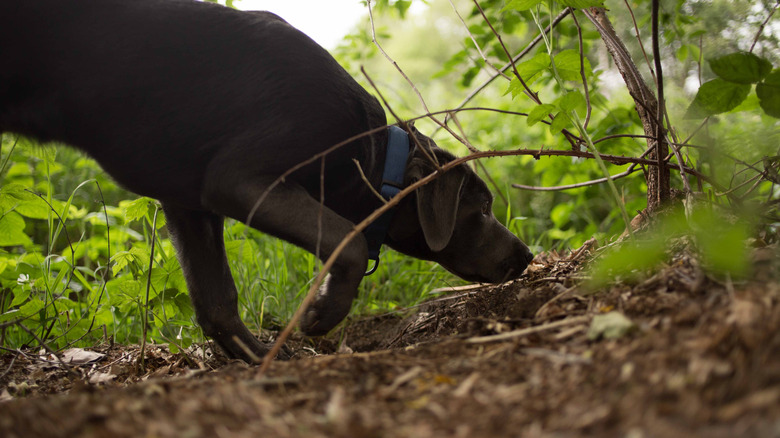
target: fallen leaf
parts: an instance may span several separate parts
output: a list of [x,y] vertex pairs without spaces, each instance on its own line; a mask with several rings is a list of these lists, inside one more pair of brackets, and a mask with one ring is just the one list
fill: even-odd
[[62,352],[62,358],[63,362],[70,364],[78,365],[92,363],[97,361],[106,356],[103,354],[78,348],[71,348]]
[[613,311],[605,314],[595,315],[593,318],[587,335],[590,340],[595,340],[602,337],[606,339],[616,339],[624,336],[631,331],[637,326],[629,319],[621,313],[617,311]]

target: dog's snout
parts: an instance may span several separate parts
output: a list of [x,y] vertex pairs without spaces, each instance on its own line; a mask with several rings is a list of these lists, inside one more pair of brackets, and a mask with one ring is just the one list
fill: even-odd
[[532,262],[534,258],[534,254],[526,247],[525,249],[524,247],[524,256],[523,256],[526,263],[526,265],[528,265]]

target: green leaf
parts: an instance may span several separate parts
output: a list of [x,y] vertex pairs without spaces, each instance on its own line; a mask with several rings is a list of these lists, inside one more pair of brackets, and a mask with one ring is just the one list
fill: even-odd
[[2,314],[0,314],[0,322],[5,322],[14,319],[19,318],[22,316],[20,311],[18,310],[20,309],[12,309]]
[[130,302],[132,303],[134,298],[141,296],[142,291],[145,295],[145,290],[146,281],[134,280],[130,275],[123,275],[125,276],[115,277],[107,283],[107,290],[112,292],[109,303],[114,306],[124,304]]
[[559,4],[563,6],[568,6],[576,9],[580,9],[592,7],[604,7],[604,0],[559,0]]
[[540,4],[544,0],[512,0],[500,11],[512,10],[523,11],[528,10]]
[[709,60],[710,66],[715,74],[725,81],[741,84],[750,84],[759,82],[770,73],[772,69],[772,65],[769,61],[754,54],[746,52],[737,52]]
[[515,77],[511,80],[509,85],[504,95],[511,93],[513,99],[523,92],[524,88],[521,82]]
[[692,103],[685,114],[685,118],[700,118],[729,111],[735,108],[747,98],[751,88],[750,84],[740,84],[726,81],[722,79],[716,78],[703,84],[700,88]]
[[526,83],[530,83],[534,81],[539,73],[547,69],[551,65],[550,57],[545,53],[538,53],[532,58],[517,65],[517,70]]
[[773,117],[780,118],[780,69],[776,69],[767,76],[763,82],[759,83],[756,87],[756,93],[758,97],[761,108],[769,115]]
[[699,60],[700,50],[698,46],[691,44],[684,44],[677,50],[676,55],[677,59],[681,62],[683,62],[688,59]]
[[577,90],[566,93],[560,99],[559,105],[561,109],[565,111],[569,111],[584,110],[586,106],[586,102],[584,96]]
[[732,223],[706,209],[694,211],[689,219],[695,226],[693,227],[704,264],[717,273],[728,273],[737,277],[744,277],[750,270],[750,259],[746,242],[749,235],[747,224],[743,220]]
[[630,241],[607,252],[597,259],[592,269],[591,287],[599,287],[619,277],[631,278],[637,276],[640,272],[651,268],[659,264],[665,256],[664,245],[665,239],[654,238],[649,240],[638,241]]
[[30,296],[31,292],[30,288],[19,288],[22,289],[14,292],[14,297],[9,307],[15,307],[20,305],[27,301]]
[[568,117],[565,112],[558,112],[555,117],[549,129],[552,134],[556,134],[568,127],[571,123]]
[[135,261],[136,257],[132,252],[128,251],[122,251],[115,254],[111,257],[111,261],[115,263],[112,267],[112,274],[115,276],[123,269],[134,261]]
[[573,203],[562,203],[557,205],[551,210],[550,214],[550,218],[555,226],[555,227],[559,229],[566,225],[570,222],[571,218],[571,214],[573,213],[575,206]]
[[539,122],[550,114],[556,107],[552,104],[541,104],[543,105],[538,105],[531,110],[527,119],[527,125],[532,126]]
[[754,111],[758,114],[760,108],[759,104],[759,100],[756,93],[751,93],[742,103],[728,113],[734,113],[750,111]]
[[[12,210],[26,217],[37,219],[48,219],[50,211],[49,205],[38,196],[28,191],[24,186],[17,184],[10,184],[0,188],[0,211],[4,211]],[[60,202],[57,206],[62,206]]]
[[150,204],[154,202],[151,198],[144,197],[140,197],[124,205],[124,216],[126,222],[130,222],[144,218],[149,210]]
[[28,317],[33,315],[37,313],[44,308],[45,305],[43,301],[36,297],[32,297],[27,303],[23,305],[19,308],[21,316]]
[[[577,50],[569,49],[559,53],[554,57],[555,67],[558,73],[563,80],[576,81],[581,81],[582,77],[580,71],[580,54]],[[587,77],[590,73],[592,69],[588,59],[584,57],[583,61],[584,71]]]
[[14,212],[10,212],[0,216],[0,246],[15,246],[28,245],[32,244],[32,240],[24,232],[25,222],[21,215]]

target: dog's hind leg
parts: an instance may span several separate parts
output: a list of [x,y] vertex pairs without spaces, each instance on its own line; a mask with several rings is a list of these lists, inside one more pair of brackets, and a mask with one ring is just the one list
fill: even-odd
[[[323,205],[309,194],[303,187],[292,181],[288,181],[279,184],[270,191],[250,219],[250,225],[254,228],[292,243],[320,257],[323,261],[329,258],[346,235],[354,229],[354,224]],[[368,253],[366,239],[359,233],[347,245],[339,255],[315,301],[307,310],[301,324],[302,332],[313,336],[325,334],[342,320],[348,313],[367,266]],[[245,221],[255,205],[275,178],[269,177],[259,177],[241,178],[235,175],[220,174],[220,178],[207,179],[207,189],[204,202],[208,207],[226,216]]]
[[188,210],[164,202],[163,209],[166,215],[168,229],[171,234],[183,269],[198,322],[206,335],[210,337],[231,357],[242,359],[250,363],[264,356],[270,348],[257,340],[241,321],[239,316],[237,291],[226,259],[223,237],[223,217],[209,212]]

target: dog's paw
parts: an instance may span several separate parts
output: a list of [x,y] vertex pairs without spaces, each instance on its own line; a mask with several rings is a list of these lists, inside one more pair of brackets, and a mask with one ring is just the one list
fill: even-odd
[[332,276],[328,275],[319,290],[313,302],[305,312],[301,320],[300,327],[303,333],[309,336],[322,336],[326,334],[343,320],[349,312],[351,306],[352,298],[346,299],[331,289],[332,283]]

